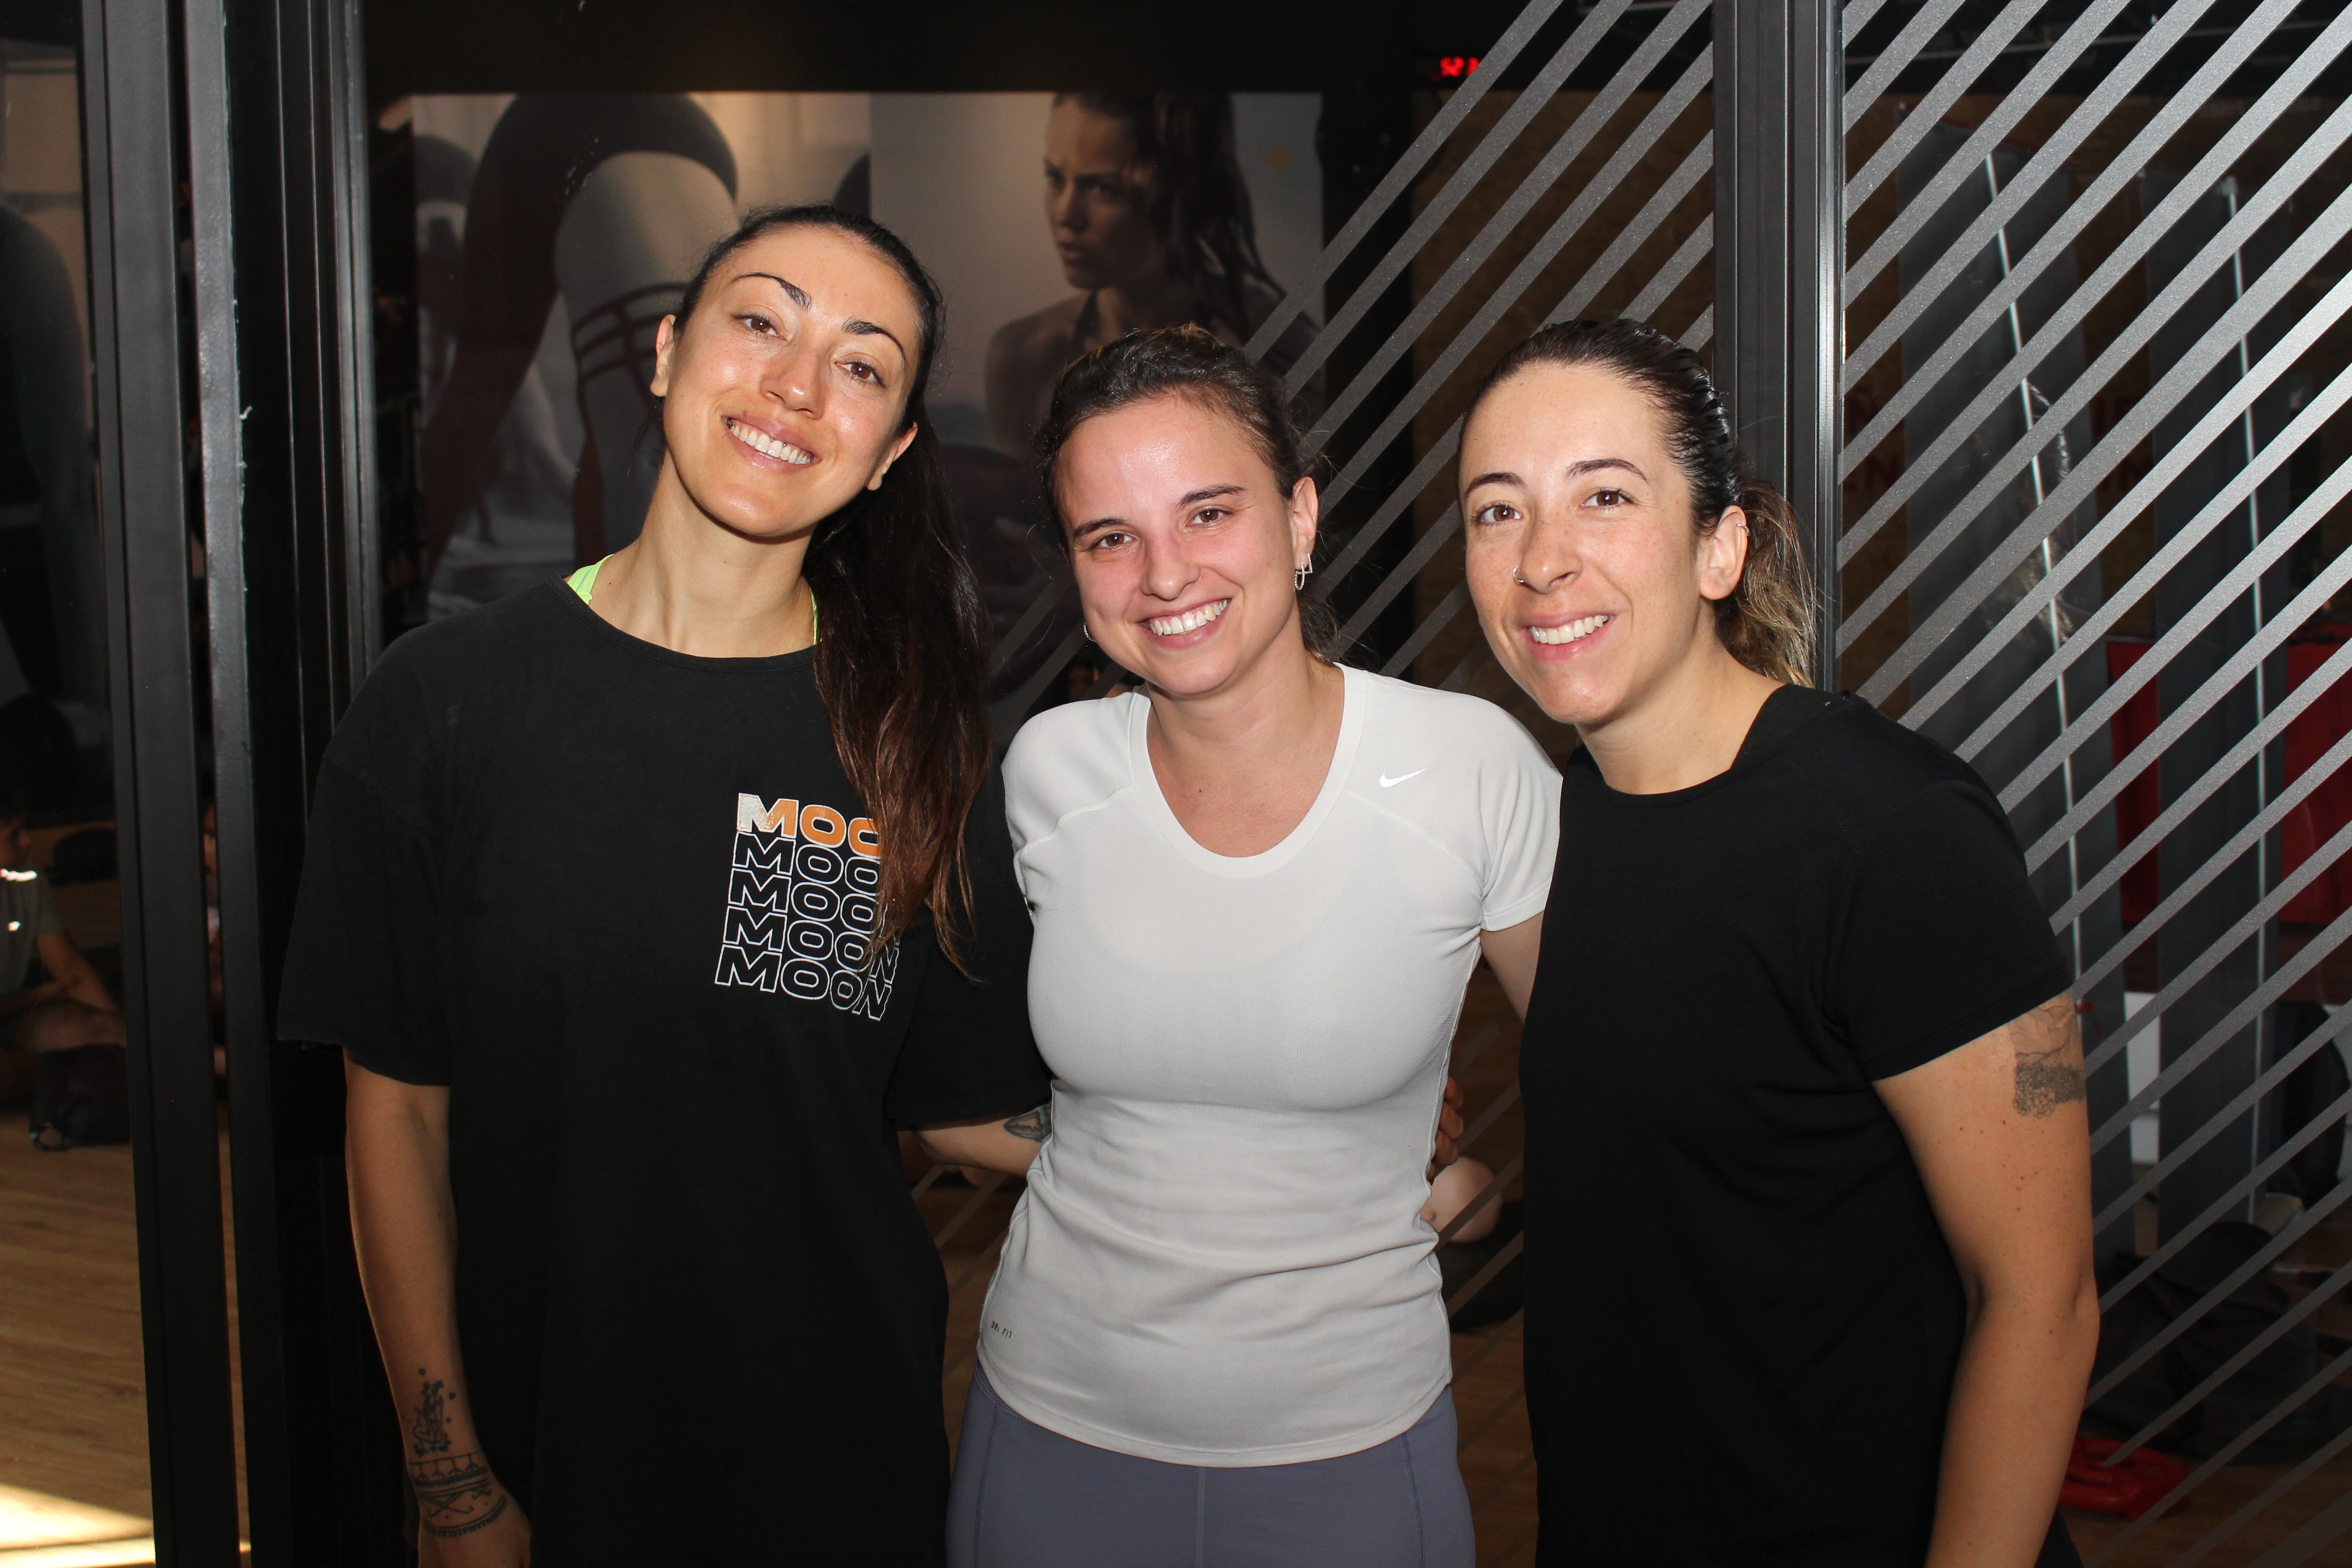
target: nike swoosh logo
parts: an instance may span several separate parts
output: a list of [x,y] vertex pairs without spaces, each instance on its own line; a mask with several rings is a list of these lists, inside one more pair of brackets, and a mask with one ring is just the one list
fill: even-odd
[[1391,778],[1384,773],[1379,779],[1380,787],[1388,788],[1407,781],[1426,771],[1425,768]]

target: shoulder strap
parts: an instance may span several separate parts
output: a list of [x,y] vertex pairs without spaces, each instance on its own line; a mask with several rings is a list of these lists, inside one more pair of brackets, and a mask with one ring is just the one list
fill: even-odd
[[579,568],[568,575],[565,581],[583,602],[593,602],[593,587],[599,570],[605,561],[610,559],[610,555]]

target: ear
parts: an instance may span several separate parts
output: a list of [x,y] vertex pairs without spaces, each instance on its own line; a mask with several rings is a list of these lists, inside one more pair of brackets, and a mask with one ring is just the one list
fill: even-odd
[[673,353],[677,341],[677,316],[671,314],[665,316],[657,325],[656,349],[656,366],[649,388],[653,395],[662,398],[667,396]]
[[1697,566],[1700,596],[1712,602],[1728,598],[1737,589],[1742,578],[1750,541],[1748,517],[1743,508],[1734,506],[1726,510],[1712,531],[1699,536]]
[[886,452],[865,488],[870,490],[877,490],[889,469],[904,453],[918,433],[920,426],[910,423]]
[[1289,499],[1288,516],[1292,538],[1294,570],[1310,565],[1319,528],[1319,493],[1311,477],[1302,477],[1294,487]]

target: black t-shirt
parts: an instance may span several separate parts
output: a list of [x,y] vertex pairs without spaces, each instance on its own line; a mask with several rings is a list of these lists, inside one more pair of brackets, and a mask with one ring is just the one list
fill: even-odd
[[532,1518],[536,1563],[572,1565],[799,1561],[929,1565],[940,1560],[947,1460],[940,1399],[946,1289],[937,1255],[906,1189],[892,1127],[1021,1111],[1049,1095],[1024,1009],[1030,922],[1013,878],[1000,782],[992,781],[967,829],[978,929],[966,949],[977,984],[937,952],[927,924],[868,960],[877,837],[839,764],[806,653],[739,661],[688,658],[629,637],[554,583],[404,637],[370,678],[334,736],[322,773],[283,994],[282,1034],[337,1045],[378,1074],[449,1088],[459,1333],[476,1421],[492,1467]]
[[1932,1525],[1942,1430],[1965,1323],[1962,1288],[1905,1140],[1873,1087],[2016,1019],[2067,988],[2071,979],[1998,804],[1969,766],[1856,700],[1786,688],[1768,701],[1732,769],[1693,788],[1646,796],[1612,792],[1585,753],[1565,769],[1559,855],[1521,1058],[1527,1117],[1528,1385],[1539,1467],[1542,1563],[1681,1567],[1702,1563],[1879,1568],[1923,1561]]

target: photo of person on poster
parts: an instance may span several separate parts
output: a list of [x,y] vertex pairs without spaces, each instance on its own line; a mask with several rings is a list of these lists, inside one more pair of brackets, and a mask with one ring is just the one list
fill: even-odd
[[[1044,155],[1045,209],[1065,279],[1077,293],[997,328],[987,348],[986,385],[991,434],[999,450],[1026,461],[1057,374],[1071,361],[1132,331],[1195,324],[1236,345],[1247,342],[1285,293],[1261,259],[1251,198],[1237,155],[1232,97],[1224,93],[1112,94],[1065,92],[1054,96]],[[1318,322],[1302,313],[1285,331],[1264,361],[1276,374],[1286,374],[1313,340]],[[1309,419],[1321,403],[1313,380],[1301,392],[1299,415]]]

